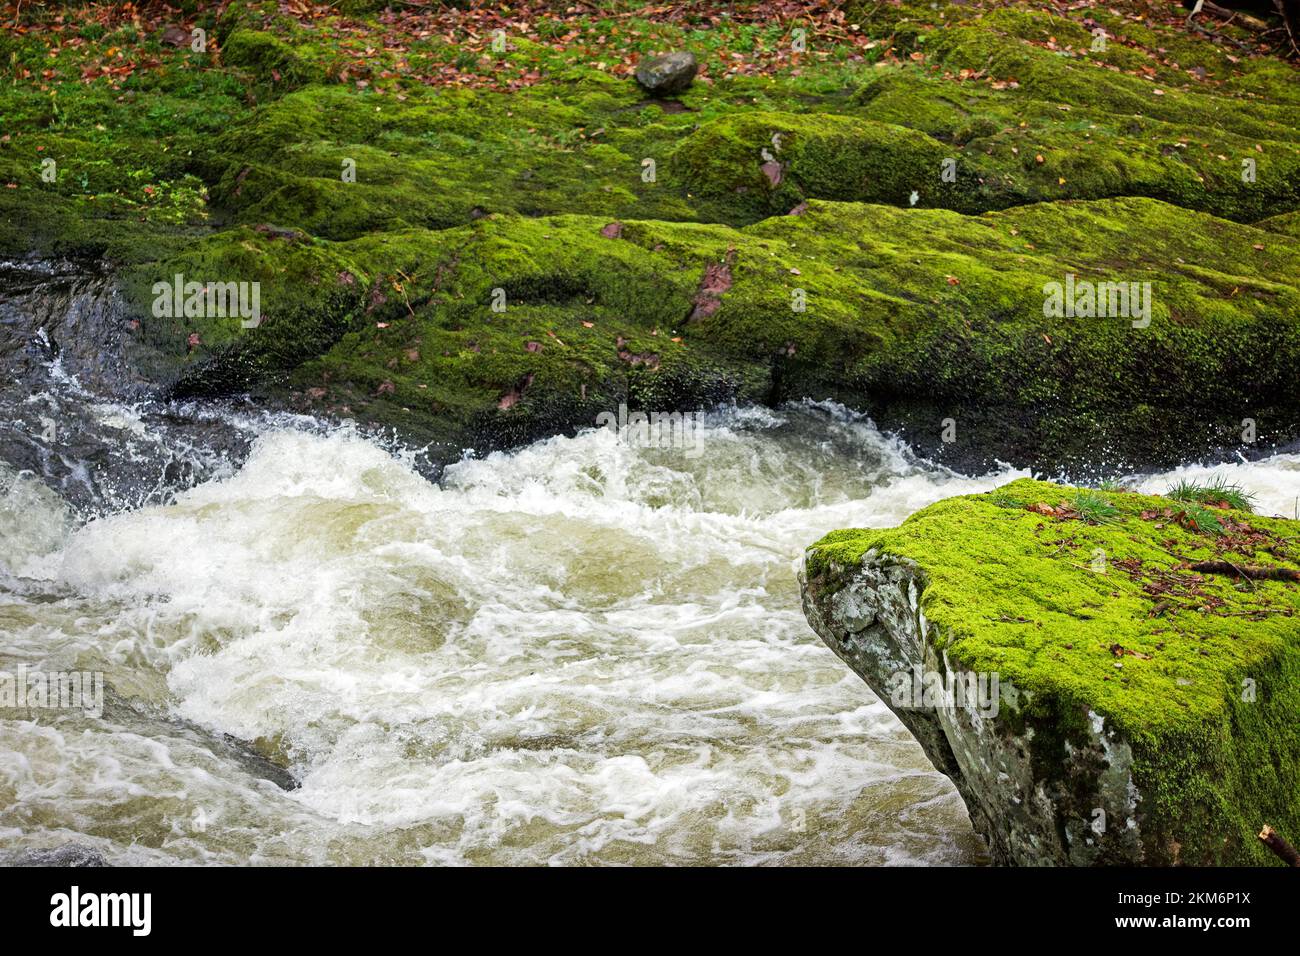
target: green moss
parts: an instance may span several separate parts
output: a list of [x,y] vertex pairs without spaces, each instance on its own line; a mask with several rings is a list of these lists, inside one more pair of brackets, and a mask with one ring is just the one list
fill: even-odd
[[1260,229],[1282,234],[1294,238],[1300,238],[1300,211],[1267,218],[1255,224]]
[[[757,111],[713,119],[683,141],[672,153],[669,170],[684,179],[693,192],[748,205],[759,215],[785,212],[806,198],[971,209],[984,209],[994,202],[980,190],[969,162],[963,169],[954,157],[955,150],[914,129],[846,116],[811,115]],[[944,180],[944,160],[952,158],[952,181]]]
[[[1255,138],[1246,133],[1111,110],[1107,104],[1050,100],[1007,90],[994,93],[976,86],[963,96],[961,106],[947,103],[943,96],[957,96],[949,85],[905,71],[880,77],[859,96],[866,97],[865,113],[892,122],[915,123],[932,136],[955,143],[960,165],[986,181],[982,208],[1051,199],[1143,195],[1246,222],[1297,205],[1295,177],[1300,161],[1292,126],[1275,126]],[[1243,180],[1243,161],[1253,162],[1254,181]]]
[[436,233],[420,231],[358,240],[342,247],[375,279],[364,321],[318,360],[303,366],[295,376],[296,385],[322,407],[415,409],[405,413],[383,413],[407,421],[438,418],[499,436],[510,431],[525,437],[557,424],[593,424],[597,414],[622,400],[665,400],[668,407],[735,394],[726,384],[739,362],[699,355],[677,338],[709,255],[724,255],[727,235],[716,228],[627,223],[620,239],[600,235],[605,221],[573,216],[534,220],[491,217],[470,226]]
[[283,84],[290,88],[319,80],[324,77],[322,71],[288,43],[273,34],[257,30],[235,29],[226,40],[223,55],[225,62],[247,70],[264,83]]
[[[960,75],[925,76],[915,67],[878,72],[855,97],[869,117],[914,126],[939,139],[962,145],[987,174],[1000,177],[995,197],[1009,194],[1015,201],[1143,195],[1245,222],[1296,207],[1300,156],[1296,140],[1300,111],[1265,92],[1287,84],[1270,61],[1231,62],[1211,46],[1099,13],[1111,34],[1104,50],[1092,50],[1092,36],[1081,24],[1039,11],[1015,9],[984,13],[974,22],[929,32],[924,55]],[[1249,158],[1256,164],[1254,181],[1243,180],[1242,163]],[[1194,67],[1204,74],[1197,84],[1189,84],[1187,70]]]
[[[240,352],[231,387],[293,371],[295,386],[327,408],[411,408],[412,421],[446,416],[491,427],[525,417],[562,427],[589,422],[592,403],[634,395],[665,397],[680,408],[732,397],[753,401],[832,397],[879,412],[915,407],[931,429],[943,418],[991,414],[1014,440],[1045,455],[1096,455],[1098,445],[1180,451],[1184,416],[1222,421],[1223,435],[1235,435],[1243,409],[1256,413],[1264,433],[1297,414],[1289,371],[1300,358],[1300,334],[1285,319],[1300,304],[1300,290],[1275,278],[1300,275],[1300,248],[1280,237],[1256,251],[1257,231],[1144,199],[1019,207],[972,218],[948,211],[812,201],[803,215],[772,218],[748,227],[627,220],[611,239],[603,216],[484,217],[471,224],[443,230],[405,229],[333,243],[275,225],[227,230],[180,251],[173,241],[132,272],[147,338],[184,369],[198,365],[211,372]],[[148,289],[179,272],[202,281],[260,281],[269,328],[247,331],[234,321],[162,323],[147,314]],[[1067,276],[1153,282],[1150,326],[1138,329],[1126,318],[1052,318],[1043,315],[1043,286]],[[1120,273],[1109,236],[1131,236]],[[714,293],[700,292],[710,269],[726,277]],[[505,312],[492,311],[496,289],[504,296]],[[259,360],[249,367],[244,348],[255,349]]]
[[[1300,807],[1293,784],[1300,771],[1300,737],[1293,717],[1300,706],[1300,586],[1293,581],[1255,580],[1191,571],[1188,563],[1215,559],[1243,565],[1300,569],[1300,523],[1230,511],[1220,512],[1231,527],[1218,537],[1187,529],[1167,515],[1175,509],[1170,499],[1119,492],[1106,494],[1119,516],[1101,524],[1037,513],[1030,505],[1067,506],[1074,491],[1024,478],[989,494],[950,499],[924,509],[893,530],[835,531],[809,549],[810,574],[854,566],[870,550],[915,562],[925,582],[920,605],[949,658],[972,670],[994,672],[1053,708],[1099,713],[1134,746],[1134,773],[1154,857],[1204,862],[1268,862],[1253,835],[1265,821],[1290,830],[1300,829]],[[1162,843],[1177,834],[1181,850]]]
[[[160,47],[149,37],[113,36],[93,44],[53,46],[34,32],[6,42],[16,68],[54,76],[46,86],[0,85],[6,129],[35,141],[60,138],[92,148],[76,173],[86,192],[131,196],[132,191],[197,175],[220,211],[245,224],[274,223],[336,240],[373,231],[455,227],[485,212],[541,215],[560,213],[743,225],[810,199],[868,201],[978,211],[1043,200],[1144,195],[1246,222],[1293,211],[1300,203],[1297,98],[1282,94],[1287,66],[1265,59],[1230,60],[1210,45],[1094,10],[1113,33],[1105,53],[1092,52],[1082,17],[961,5],[900,4],[858,10],[862,31],[901,42],[902,29],[923,60],[853,64],[862,52],[817,40],[818,58],[793,75],[722,77],[685,94],[691,112],[672,114],[644,102],[633,84],[562,48],[521,33],[504,56],[431,36],[393,49],[373,38],[380,25],[361,7],[348,16],[298,21],[270,3],[235,3],[217,19],[218,54]],[[780,25],[731,24],[702,32],[637,20],[622,42],[639,52],[687,41],[707,57],[762,56],[785,43]],[[544,71],[552,80],[509,94],[427,87],[413,78],[466,56],[471,68],[501,79]],[[157,66],[84,83],[109,42],[144,49]],[[606,38],[613,24],[577,18],[578,44]],[[776,188],[759,169],[765,147],[784,168]],[[957,182],[941,179],[939,164],[954,158]],[[357,182],[342,182],[342,163],[356,160]],[[1256,161],[1256,182],[1241,181],[1244,159]],[[659,164],[655,183],[642,179],[645,159]],[[783,153],[770,142],[775,131],[783,134]],[[1192,64],[1206,75],[1189,82]],[[0,213],[14,198],[0,193]]]
[[[297,18],[270,0],[225,6],[210,54],[166,47],[126,26],[94,42],[56,44],[36,30],[4,37],[13,68],[32,80],[0,84],[0,252],[102,256],[149,274],[253,242],[262,264],[223,254],[211,266],[261,276],[267,297],[291,303],[301,247],[356,276],[360,297],[401,283],[411,306],[387,294],[384,320],[438,341],[455,366],[422,369],[420,382],[389,381],[409,346],[366,344],[370,316],[350,300],[327,303],[328,321],[302,327],[230,381],[291,373],[302,388],[349,394],[371,414],[432,420],[450,409],[491,422],[534,415],[566,426],[587,418],[583,395],[633,393],[685,402],[732,394],[769,402],[808,395],[848,400],[919,440],[952,415],[975,442],[1067,466],[1107,450],[1119,458],[1165,458],[1232,440],[1243,414],[1258,418],[1264,441],[1293,437],[1300,420],[1289,371],[1300,356],[1295,328],[1297,249],[1289,218],[1298,205],[1297,96],[1272,91],[1291,68],[1264,58],[1237,58],[1163,28],[1092,11],[1113,33],[1104,56],[1088,48],[1087,10],[1060,16],[973,4],[896,3],[854,7],[860,30],[882,41],[868,50],[820,36],[798,70],[729,76],[733,52],[770,59],[788,43],[781,23],[668,24],[646,15],[615,22],[579,15],[511,33],[508,53],[433,32],[392,45],[378,41],[386,27],[364,3],[344,15]],[[1153,322],[1141,331],[1122,321],[1044,319],[1042,286],[1070,273],[1086,279],[1153,282]],[[685,45],[697,50],[710,71],[682,97],[680,113],[646,101],[629,77],[609,75],[617,55]],[[242,330],[161,328],[158,351],[186,368],[246,358]],[[554,332],[571,349],[593,308],[618,325],[629,346],[524,352],[517,344]],[[731,286],[690,321],[705,267],[727,262]],[[507,288],[518,329],[478,307],[495,287]],[[97,74],[109,43],[138,65],[127,77]],[[40,180],[40,157],[58,157],[58,182]],[[764,148],[781,170],[777,185],[762,170]],[[1256,160],[1257,182],[1241,182],[1241,159]],[[299,235],[295,243],[268,240],[267,226]],[[1264,220],[1251,230],[1188,209],[1238,220]],[[615,220],[625,225],[618,241],[598,235]],[[618,354],[656,354],[658,363],[624,361]],[[1209,420],[1209,434],[1185,427],[1189,417]],[[955,159],[956,182],[943,180],[944,159]],[[576,259],[555,258],[555,244],[569,244]]]
[[[226,392],[260,384],[308,359],[343,335],[361,304],[366,277],[356,262],[338,249],[296,234],[276,234],[238,228],[194,243],[163,259],[137,265],[124,272],[122,283],[127,298],[141,317],[138,340],[143,352],[137,362],[182,394]],[[242,315],[188,315],[154,305],[170,294],[155,287],[172,285],[179,274],[183,282],[230,283],[256,283],[261,324],[246,328]]]

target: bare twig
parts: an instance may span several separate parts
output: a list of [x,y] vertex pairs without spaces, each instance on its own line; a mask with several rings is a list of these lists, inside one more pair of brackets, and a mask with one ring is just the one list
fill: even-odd
[[1239,567],[1227,561],[1212,561],[1197,562],[1190,565],[1191,570],[1204,573],[1235,575],[1246,579],[1300,581],[1300,571],[1292,569],[1270,566],[1257,566],[1247,565]]
[[1199,34],[1210,39],[1227,43],[1247,53],[1252,53],[1256,51],[1248,44],[1242,41],[1194,23],[1190,23],[1189,27]]

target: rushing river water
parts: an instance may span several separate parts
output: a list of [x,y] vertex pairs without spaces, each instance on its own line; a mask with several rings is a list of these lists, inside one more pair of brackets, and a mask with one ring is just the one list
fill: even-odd
[[[79,524],[41,483],[0,468],[0,668],[103,671],[112,693],[103,715],[36,710],[0,721],[0,847],[11,852],[77,842],[118,863],[720,863],[973,864],[987,860],[957,795],[886,708],[811,632],[801,614],[794,568],[804,546],[835,527],[892,525],[939,497],[988,489],[1020,473],[965,478],[917,461],[868,423],[835,407],[718,412],[706,421],[697,458],[681,449],[631,447],[604,428],[456,465],[434,486],[402,458],[349,430],[276,428],[261,435],[244,465],[159,504]],[[1291,514],[1300,491],[1300,455],[1219,468],[1259,493],[1261,510]],[[1168,475],[1145,482],[1163,491]]]

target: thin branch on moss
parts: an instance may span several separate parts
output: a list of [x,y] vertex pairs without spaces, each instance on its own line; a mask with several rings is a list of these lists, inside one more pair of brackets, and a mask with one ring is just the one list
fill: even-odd
[[1300,581],[1300,570],[1268,566],[1257,566],[1247,565],[1239,567],[1222,559],[1197,562],[1190,565],[1191,570],[1203,573],[1233,575],[1256,580],[1273,580]]

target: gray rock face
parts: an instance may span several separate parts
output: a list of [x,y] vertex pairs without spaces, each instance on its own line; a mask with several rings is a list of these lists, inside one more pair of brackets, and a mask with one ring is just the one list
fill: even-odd
[[9,855],[3,862],[4,866],[17,867],[105,867],[109,866],[105,859],[96,851],[78,844],[66,844],[57,848],[41,850],[24,850]]
[[694,55],[684,51],[678,51],[644,60],[638,64],[635,75],[636,80],[641,87],[653,96],[672,96],[685,91],[690,85],[698,71],[698,64]]
[[[20,471],[32,471],[81,513],[94,514],[165,500],[172,491],[190,487],[244,460],[256,436],[254,426],[237,427],[224,410],[254,411],[246,401],[173,403],[164,400],[162,384],[172,377],[142,338],[112,274],[99,262],[30,259],[19,262],[0,260],[0,403],[0,460]],[[105,413],[108,404],[130,406],[135,421]]]
[[919,742],[935,768],[950,777],[966,803],[974,828],[986,839],[995,862],[1005,865],[1131,865],[1161,861],[1146,860],[1138,824],[1140,795],[1132,780],[1132,756],[1128,743],[1091,711],[1066,716],[1033,709],[1031,696],[1004,681],[998,683],[992,700],[918,699],[913,690],[931,676],[972,688],[983,678],[953,663],[936,644],[937,630],[919,607],[925,579],[914,563],[868,551],[858,568],[833,566],[811,577],[805,567],[800,573],[803,608],[814,631],[887,704]]

